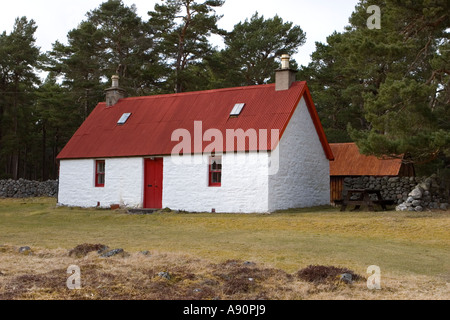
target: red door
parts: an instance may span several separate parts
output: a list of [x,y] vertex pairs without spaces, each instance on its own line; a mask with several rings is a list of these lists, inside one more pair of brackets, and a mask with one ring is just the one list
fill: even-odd
[[145,163],[144,196],[144,208],[153,209],[162,209],[163,178],[163,158],[157,158],[155,159],[145,159]]

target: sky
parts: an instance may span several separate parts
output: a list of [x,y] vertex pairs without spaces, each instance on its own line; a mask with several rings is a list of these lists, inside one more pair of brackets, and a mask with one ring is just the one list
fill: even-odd
[[[315,50],[315,42],[326,42],[326,38],[335,31],[341,32],[348,23],[349,18],[359,0],[226,0],[222,8],[217,9],[217,13],[223,16],[218,25],[223,29],[231,31],[236,24],[250,18],[257,11],[266,18],[271,18],[277,14],[286,22],[291,22],[301,27],[306,34],[307,38],[306,44],[299,48],[299,53],[293,57],[299,65],[307,65],[310,61],[310,56]],[[0,12],[0,32],[10,32],[14,25],[15,18],[24,16],[35,21],[38,27],[35,35],[37,45],[44,52],[51,50],[53,43],[57,40],[63,43],[67,43],[67,33],[78,26],[80,22],[86,19],[86,13],[99,7],[100,4],[107,0],[14,0],[3,3]],[[135,4],[137,8],[137,13],[145,20],[149,19],[147,12],[153,10],[155,4],[163,0],[123,0],[124,4],[128,6]],[[217,38],[214,42],[220,48],[222,44]]]

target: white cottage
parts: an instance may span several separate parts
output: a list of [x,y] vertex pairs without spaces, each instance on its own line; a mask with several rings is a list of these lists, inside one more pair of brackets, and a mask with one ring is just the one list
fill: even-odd
[[282,69],[276,71],[276,84],[144,97],[126,98],[119,86],[117,77],[113,77],[113,86],[107,90],[106,103],[100,103],[82,125],[58,156],[60,169],[58,201],[60,205],[88,207],[108,207],[115,204],[130,208],[167,208],[197,212],[235,212],[239,213],[268,212],[283,209],[325,205],[330,203],[329,162],[333,157],[309,91],[306,82],[295,82],[295,72],[289,69],[288,57],[284,57]]

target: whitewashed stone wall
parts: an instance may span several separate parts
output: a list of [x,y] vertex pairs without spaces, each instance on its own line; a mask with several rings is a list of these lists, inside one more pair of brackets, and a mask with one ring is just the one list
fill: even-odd
[[135,208],[142,207],[143,199],[143,158],[116,158],[114,159],[106,159],[105,163],[106,167],[105,183],[105,187],[101,188],[95,187],[95,160],[62,160],[60,163],[60,172],[58,202],[60,205],[64,205],[86,207],[95,207],[99,202],[101,207],[108,207],[113,204],[119,204],[126,207]]
[[[175,161],[170,157],[164,157],[163,207],[168,207],[174,210],[181,210],[197,212],[210,212],[213,208],[218,212],[268,212],[268,181],[267,177],[268,157],[267,153],[223,154],[222,187],[209,187],[209,156],[196,155],[191,157],[185,157],[182,163]],[[119,204],[124,207],[139,208],[143,206],[144,164],[144,158],[120,158],[118,159],[106,159],[105,187],[101,188],[95,187],[95,160],[63,160],[60,164],[60,180],[58,200],[59,205],[87,207],[95,207],[99,202],[101,207],[108,207],[112,204]]]
[[279,147],[280,160],[278,174],[270,176],[269,189],[269,207],[270,211],[293,208],[311,207],[321,205],[326,205],[330,203],[330,190],[329,161],[326,156],[309,112],[307,108],[306,101],[302,98],[280,142]]
[[167,207],[173,210],[182,210],[196,212],[210,212],[214,209],[218,212],[234,212],[241,213],[264,212],[269,211],[268,198],[268,153],[252,153],[226,154],[222,155],[222,187],[209,187],[209,155],[195,155],[191,157],[182,157],[186,160],[165,158],[164,169],[163,207]]

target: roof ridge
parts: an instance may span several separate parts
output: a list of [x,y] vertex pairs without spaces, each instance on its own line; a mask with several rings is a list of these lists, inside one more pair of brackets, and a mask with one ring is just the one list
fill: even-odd
[[348,142],[344,143],[330,143],[330,145],[356,145],[356,143],[354,142]]
[[[218,92],[237,91],[241,91],[253,89],[266,88],[275,87],[275,83],[271,83],[269,84],[264,84],[247,86],[241,87],[221,88],[217,89],[201,90],[188,92],[176,93],[161,94],[142,96],[128,97],[121,100],[135,100],[153,98],[162,98],[179,97],[192,95],[207,94]],[[297,81],[292,85],[297,84],[304,83],[307,81]]]

